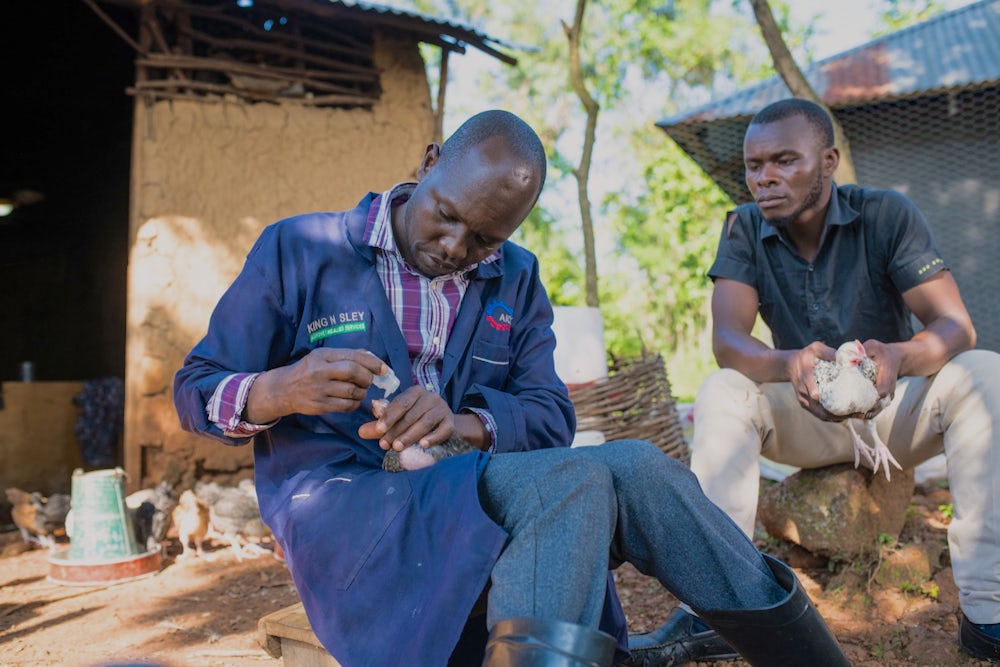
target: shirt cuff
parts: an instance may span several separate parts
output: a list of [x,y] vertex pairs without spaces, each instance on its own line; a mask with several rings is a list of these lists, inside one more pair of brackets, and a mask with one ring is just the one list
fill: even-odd
[[250,389],[260,373],[236,373],[228,376],[222,380],[209,400],[206,409],[208,420],[222,430],[226,436],[239,438],[251,436],[273,426],[278,420],[263,425],[250,423],[242,419]]
[[490,440],[490,445],[487,451],[494,454],[497,438],[497,425],[492,415],[489,411],[477,408],[468,407],[461,409],[465,412],[469,412],[475,414],[483,424],[489,434]]

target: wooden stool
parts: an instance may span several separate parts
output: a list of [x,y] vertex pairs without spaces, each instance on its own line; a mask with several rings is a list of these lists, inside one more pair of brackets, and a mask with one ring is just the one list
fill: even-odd
[[340,663],[329,654],[316,637],[307,619],[303,606],[300,602],[262,617],[258,624],[259,641],[269,655],[275,658],[281,658],[285,667],[340,667]]
[[[299,602],[262,617],[258,623],[259,642],[268,654],[275,658],[282,659],[284,667],[341,667],[340,663],[327,652],[314,633],[308,620],[302,603]],[[483,617],[486,612],[487,591],[483,591],[470,614],[470,621],[476,617]],[[480,624],[485,632],[485,621],[479,620]],[[478,638],[485,645],[485,635]],[[468,654],[460,653],[463,657]]]

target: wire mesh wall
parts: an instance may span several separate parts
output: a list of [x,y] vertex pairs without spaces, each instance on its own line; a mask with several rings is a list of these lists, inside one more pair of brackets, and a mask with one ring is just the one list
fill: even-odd
[[926,216],[934,232],[938,247],[948,262],[979,333],[979,347],[1000,350],[1000,299],[993,290],[996,267],[1000,266],[1000,134],[1000,88],[994,87],[904,100],[890,104],[862,106],[836,112],[851,140],[860,185],[900,190],[914,200]]

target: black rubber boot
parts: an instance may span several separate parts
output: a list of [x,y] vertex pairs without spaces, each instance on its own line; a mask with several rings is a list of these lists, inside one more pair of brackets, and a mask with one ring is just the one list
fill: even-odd
[[611,667],[617,643],[614,637],[603,632],[583,626],[556,620],[528,617],[502,620],[495,625],[489,635],[483,667]]
[[772,607],[752,610],[728,610],[698,611],[701,618],[715,630],[726,642],[737,650],[743,659],[755,667],[851,667],[849,662],[825,622],[801,587],[793,571],[784,563],[765,554],[764,558],[779,584],[789,592],[788,598]]

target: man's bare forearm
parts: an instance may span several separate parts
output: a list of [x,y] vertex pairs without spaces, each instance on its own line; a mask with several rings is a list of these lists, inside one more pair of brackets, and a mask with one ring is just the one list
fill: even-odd
[[776,350],[750,335],[722,332],[715,332],[714,351],[717,362],[721,368],[730,368],[738,371],[755,382],[784,382],[790,380],[788,362],[794,351]]

